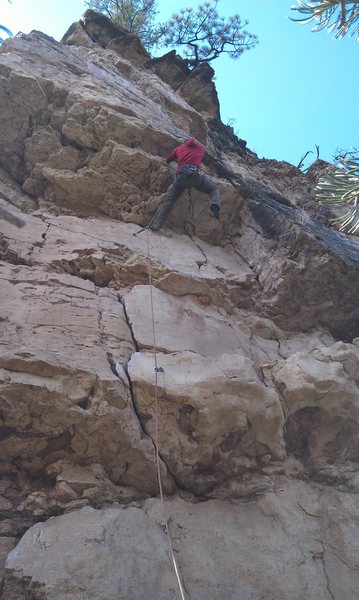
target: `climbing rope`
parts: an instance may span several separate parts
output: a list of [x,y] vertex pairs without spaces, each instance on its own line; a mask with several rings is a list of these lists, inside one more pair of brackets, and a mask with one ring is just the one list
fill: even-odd
[[159,441],[159,420],[158,416],[159,412],[158,391],[158,372],[164,372],[162,368],[158,366],[157,353],[157,347],[155,325],[152,278],[152,273],[150,261],[150,241],[149,230],[147,227],[147,255],[148,273],[150,293],[150,302],[152,325],[155,381],[155,438],[154,442],[155,448],[155,458],[159,491],[163,516],[165,523],[165,529],[169,545],[170,555],[180,592],[181,600],[186,600],[184,589],[181,579],[179,569],[174,552],[172,540],[168,524],[168,520],[164,497],[163,490],[160,466]]
[[[192,197],[191,188],[187,188],[187,189],[189,205],[188,210],[188,216],[184,223],[184,229],[186,234],[192,239],[192,236],[195,235],[195,214],[193,201]],[[187,226],[189,223],[192,229],[189,233],[187,227]]]
[[[189,205],[188,212],[188,216],[184,223],[184,229],[186,234],[192,239],[192,236],[195,235],[195,230],[196,226],[195,221],[195,213],[193,201],[191,192],[192,188],[190,187],[187,189]],[[133,233],[133,236],[137,237],[136,236],[145,231],[147,231],[154,222],[161,208],[162,204],[160,204],[157,209],[155,213],[150,220],[148,224],[136,232]],[[193,230],[189,234],[186,228],[187,224],[190,224]]]

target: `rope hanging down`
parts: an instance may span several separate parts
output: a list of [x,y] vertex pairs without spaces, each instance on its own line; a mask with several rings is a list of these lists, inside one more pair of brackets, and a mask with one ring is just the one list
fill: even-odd
[[179,570],[175,556],[170,532],[169,530],[167,514],[164,498],[160,466],[159,443],[158,410],[158,373],[163,371],[162,367],[158,367],[157,354],[157,349],[155,325],[153,296],[152,285],[152,274],[150,262],[150,250],[149,231],[147,227],[147,258],[149,282],[150,294],[150,303],[152,323],[153,349],[154,356],[155,388],[155,438],[154,442],[155,448],[155,455],[157,475],[160,498],[164,521],[165,521],[165,529],[169,545],[170,555],[180,592],[181,600],[186,600],[186,598]]
[[[196,231],[195,216],[194,204],[193,203],[191,188],[188,188],[187,190],[189,206],[188,204],[188,214],[187,218],[184,223],[184,229],[186,234],[192,239],[193,235],[195,235]],[[189,233],[187,227],[188,223],[191,227],[191,231]]]

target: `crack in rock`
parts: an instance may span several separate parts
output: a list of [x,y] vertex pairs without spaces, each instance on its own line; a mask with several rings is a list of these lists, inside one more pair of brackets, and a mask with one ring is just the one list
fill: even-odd
[[326,549],[324,544],[320,539],[319,542],[322,546],[323,551],[321,556],[319,557],[322,563],[323,572],[325,577],[326,582],[327,590],[332,600],[335,600],[335,597],[331,589],[329,576],[327,572],[325,560],[325,557]]
[[[132,404],[143,434],[151,440],[156,453],[156,445],[155,441],[150,434],[146,431],[142,420],[140,411],[138,410],[135,393],[133,388],[133,384],[131,379],[127,365],[122,365],[123,370],[126,376],[130,392]],[[119,297],[119,301],[123,308],[127,324],[134,344],[137,352],[139,352],[139,348],[135,337],[132,324],[128,315],[126,309],[125,301]],[[178,489],[185,489],[177,480],[166,461],[162,455],[158,447],[158,453],[161,460],[166,467],[168,473],[171,477],[175,483]]]

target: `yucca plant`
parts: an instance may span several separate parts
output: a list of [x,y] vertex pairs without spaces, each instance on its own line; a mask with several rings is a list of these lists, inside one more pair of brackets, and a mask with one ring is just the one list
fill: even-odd
[[319,31],[326,28],[331,32],[337,30],[334,36],[336,38],[341,38],[350,30],[352,35],[359,41],[359,2],[352,0],[315,0],[309,1],[297,0],[298,5],[292,6],[292,9],[306,16],[302,19],[291,19],[302,23],[317,22],[312,31]]
[[337,166],[333,168],[329,168],[323,176],[319,179],[316,189],[316,197],[319,202],[327,205],[338,206],[349,205],[350,209],[346,214],[333,220],[333,224],[337,226],[340,231],[351,234],[355,233],[359,228],[359,151],[355,150],[340,157],[337,161]]

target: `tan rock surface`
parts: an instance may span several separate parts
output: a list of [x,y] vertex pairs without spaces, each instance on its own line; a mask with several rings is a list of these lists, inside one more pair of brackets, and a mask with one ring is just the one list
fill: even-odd
[[[177,554],[191,598],[258,600],[354,600],[358,586],[356,507],[358,490],[359,247],[357,240],[328,228],[330,215],[313,202],[313,173],[307,176],[288,163],[259,159],[216,117],[216,99],[208,76],[201,97],[201,78],[194,75],[176,92],[184,73],[177,59],[173,82],[163,60],[152,63],[138,41],[89,14],[87,19],[71,27],[61,44],[38,32],[17,36],[0,46],[0,204],[27,222],[22,229],[0,220],[0,460],[0,534],[6,551],[25,534],[9,558],[1,600],[81,600],[96,598],[177,598],[177,591],[170,564],[159,504],[154,442],[156,438],[154,324],[156,345],[160,469]],[[203,168],[221,190],[222,208],[219,222],[210,215],[208,197],[198,192],[182,196],[160,234],[137,232],[159,208],[175,171],[162,160],[171,148],[191,134],[208,147]]]
[[[114,483],[141,489],[141,494],[147,478],[149,491],[155,491],[152,443],[144,437],[133,409],[128,379],[125,370],[127,361],[134,348],[122,306],[110,292],[96,289],[93,283],[67,275],[58,275],[36,267],[9,266],[2,264],[2,333],[0,349],[1,383],[2,394],[6,404],[6,414],[3,418],[2,458],[5,469],[12,469],[13,462],[34,474],[40,472],[58,459],[74,459],[83,465],[98,463],[104,465],[110,478]],[[138,460],[139,471],[132,469]]]
[[[352,527],[352,520],[356,513],[355,503],[349,494],[338,494],[301,482],[293,483],[279,479],[277,492],[266,493],[259,501],[248,503],[226,503],[217,501],[195,504],[177,500],[168,504],[174,545],[188,596],[202,600],[212,599],[271,600],[325,600],[332,598],[351,600],[356,596],[359,583],[358,564],[353,557],[358,550],[358,530]],[[162,530],[163,518],[160,503],[154,499],[146,502],[145,510],[115,508],[99,511],[88,508],[35,525],[26,534],[7,560],[8,577],[3,594],[3,600],[31,598],[40,593],[44,600],[62,599],[65,589],[68,597],[81,599],[115,600],[156,598],[166,600],[180,597],[171,568],[166,537]]]
[[[200,356],[190,352],[184,351],[174,354],[157,354],[157,361],[164,372],[158,374],[158,423],[161,454],[179,486],[198,494],[210,491],[218,484],[228,484],[231,479],[235,481],[256,469],[260,471],[269,462],[284,459],[283,422],[283,412],[277,393],[263,384],[258,375],[251,360],[238,354],[228,354]],[[140,352],[133,355],[129,364],[129,372],[136,400],[137,409],[146,431],[155,438],[155,383],[153,354]],[[270,481],[266,480],[264,487],[270,486]]]
[[[71,597],[83,600],[93,598],[108,600],[135,598],[146,600],[150,598],[176,598],[176,583],[175,576],[168,567],[167,541],[164,534],[154,521],[148,518],[143,511],[134,508],[99,511],[90,508],[86,508],[60,518],[49,519],[44,530],[40,522],[28,531],[23,547],[18,546],[8,560],[8,566],[14,558],[14,577],[10,577],[4,588],[3,597],[8,600],[23,599],[29,594],[33,595],[38,589],[45,598]],[[32,565],[19,567],[31,547],[34,551]],[[24,587],[17,577],[18,568],[22,569],[25,579],[29,579],[29,586]],[[60,548],[61,552],[56,563],[52,561]],[[141,578],[145,585],[138,587],[138,582]],[[68,569],[74,574],[68,578]]]
[[317,479],[347,481],[351,474],[357,473],[357,469],[354,465],[358,456],[357,436],[359,417],[358,376],[359,370],[359,348],[352,345],[339,343],[327,348],[317,348],[310,353],[300,352],[293,354],[282,364],[278,363],[272,374],[273,380],[283,399],[283,407],[286,420],[286,429],[285,434],[288,451],[302,460],[307,468]]

